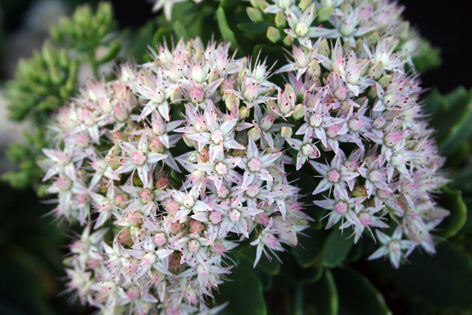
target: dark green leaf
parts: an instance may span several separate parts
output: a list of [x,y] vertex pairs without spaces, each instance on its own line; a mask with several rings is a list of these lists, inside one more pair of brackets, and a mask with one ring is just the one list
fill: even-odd
[[229,301],[229,305],[221,313],[234,315],[241,314],[251,314],[258,315],[267,313],[266,307],[263,295],[263,289],[261,283],[250,265],[244,261],[241,261],[237,267],[233,268],[228,280],[219,287],[219,293],[216,297],[216,301],[218,305]]
[[395,283],[400,290],[410,299],[425,302],[435,307],[445,310],[451,310],[472,307],[472,259],[460,248],[450,243],[444,242],[437,247],[437,254],[433,256],[428,255],[417,251],[409,257],[409,264],[401,266],[399,270],[394,270],[389,263],[377,260],[371,263],[376,269]]
[[218,24],[219,29],[223,39],[229,41],[231,44],[231,48],[235,49],[239,46],[233,31],[230,28],[227,21],[225,13],[222,7],[219,7],[216,12],[216,16]]
[[[276,257],[272,257],[271,261],[267,258],[265,254],[262,254],[260,259],[255,269],[259,269],[262,271],[271,275],[277,275],[279,272],[281,267],[280,263]],[[255,260],[256,254],[256,248],[251,246],[240,251],[239,253],[249,264],[253,265]]]
[[300,266],[306,268],[312,265],[317,260],[318,260],[322,253],[323,247],[326,237],[326,232],[321,230],[316,230],[312,228],[308,229],[304,231],[305,236],[299,236],[299,245],[292,250],[292,252]]
[[332,268],[341,265],[344,260],[349,252],[353,244],[352,238],[348,238],[348,234],[342,234],[340,230],[334,228],[330,233],[324,245],[323,250],[323,263],[325,267]]
[[339,315],[375,314],[377,315],[386,314],[391,314],[382,296],[368,280],[356,271],[348,268],[344,268],[342,269],[337,269],[333,272],[339,299]]
[[252,23],[247,22],[249,23],[241,23],[236,26],[237,28],[245,33],[253,34],[258,35],[265,34],[267,30],[267,28],[271,25],[266,22]]
[[331,273],[328,269],[324,274],[320,281],[306,287],[305,294],[305,305],[310,309],[314,310],[314,314],[325,315],[336,315],[338,312],[338,296],[335,282]]
[[452,190],[447,187],[442,187],[442,193],[441,198],[438,203],[443,207],[450,211],[450,213],[439,226],[437,229],[439,232],[438,234],[446,238],[449,238],[457,234],[462,227],[465,223],[467,218],[467,208],[462,198],[461,192],[456,190]]

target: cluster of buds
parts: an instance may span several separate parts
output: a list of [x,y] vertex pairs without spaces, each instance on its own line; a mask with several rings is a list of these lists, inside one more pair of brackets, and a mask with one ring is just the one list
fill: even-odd
[[[381,244],[370,258],[388,257],[395,267],[419,245],[432,254],[435,246],[431,232],[448,213],[435,204],[432,194],[447,181],[440,171],[443,163],[418,104],[421,89],[415,75],[405,71],[412,55],[402,50],[406,42],[399,34],[401,9],[386,1],[335,1],[304,1],[278,0],[263,10],[288,20],[287,35],[298,40],[286,62],[276,73],[286,73],[288,79],[283,89],[270,81],[271,73],[265,62],[248,58],[237,59],[229,54],[229,44],[209,43],[206,47],[198,38],[187,42],[181,41],[170,49],[164,44],[151,53],[153,61],[142,65],[123,64],[115,81],[92,83],[57,114],[56,123],[49,128],[57,148],[44,150],[45,158],[38,163],[47,171],[44,180],[50,183],[48,192],[57,194],[58,205],[54,210],[56,216],[78,221],[83,228],[82,237],[71,245],[72,254],[67,260],[70,289],[83,301],[97,307],[105,314],[122,312],[179,314],[217,312],[224,306],[211,303],[214,291],[235,266],[226,254],[241,243],[254,245],[257,264],[263,252],[269,259],[284,249],[283,245],[296,246],[298,234],[309,225],[310,217],[302,212],[301,191],[286,178],[289,172],[312,174],[318,183],[312,188],[315,204],[326,212],[327,228],[334,227],[351,232],[356,243],[366,231]],[[320,14],[330,9],[327,26],[312,27],[317,10]],[[174,1],[157,1],[156,6],[171,5]],[[259,6],[266,2],[254,1]]]

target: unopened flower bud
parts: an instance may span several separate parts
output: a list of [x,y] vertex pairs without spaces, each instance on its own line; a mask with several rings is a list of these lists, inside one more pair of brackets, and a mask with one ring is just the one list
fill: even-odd
[[254,127],[250,129],[248,133],[248,137],[254,140],[255,141],[259,140],[261,136],[261,133],[259,129],[260,128]]
[[281,36],[279,31],[277,28],[270,26],[269,26],[267,30],[267,37],[270,41],[274,43],[278,42],[281,38]]
[[329,44],[326,38],[323,38],[320,42],[317,50],[318,54],[325,56],[329,56],[330,55],[330,51]]
[[312,60],[307,70],[310,75],[310,76],[315,77],[319,77],[321,74],[321,68],[318,61],[316,60]]
[[156,234],[153,239],[156,246],[162,246],[166,244],[167,243],[167,239],[165,234],[162,232],[160,232]]
[[238,96],[233,93],[230,92],[226,94],[225,98],[225,102],[226,108],[230,111],[232,111],[234,109],[239,107],[240,100]]
[[[298,7],[299,7],[301,11],[305,11],[312,3],[313,5],[313,0],[301,0],[299,4],[298,3]],[[315,12],[317,11],[313,10],[313,14],[317,13]]]
[[293,132],[292,128],[287,126],[283,126],[281,129],[281,136],[284,138],[290,138],[292,136]]
[[293,38],[289,35],[288,35],[284,38],[283,43],[283,44],[287,46],[291,46],[293,42]]
[[240,108],[239,115],[241,119],[244,119],[248,117],[250,113],[250,109],[245,106],[243,106]]
[[304,117],[305,115],[305,108],[304,104],[303,104],[299,103],[301,104],[296,105],[294,109],[294,111],[292,117],[297,120],[298,120]]
[[377,61],[379,62],[374,63],[369,69],[368,75],[374,79],[376,80],[377,79],[382,75],[383,71],[383,64],[381,61]]
[[286,25],[286,21],[287,23],[284,13],[281,11],[280,11],[276,14],[275,19],[275,24],[277,28],[284,28]]
[[246,11],[249,18],[252,22],[257,23],[262,21],[263,19],[262,12],[256,8],[250,7],[246,7]]
[[384,89],[388,87],[389,86],[391,81],[392,81],[393,77],[392,75],[385,75],[377,81],[379,82],[379,83]]
[[318,10],[317,18],[317,22],[321,22],[320,23],[327,21],[331,16],[334,11],[334,6],[330,5],[332,6],[325,7],[319,11]]

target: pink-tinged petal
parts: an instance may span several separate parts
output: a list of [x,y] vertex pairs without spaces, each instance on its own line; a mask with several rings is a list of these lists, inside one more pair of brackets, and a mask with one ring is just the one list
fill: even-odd
[[228,139],[224,141],[224,145],[226,148],[233,149],[240,149],[242,150],[246,148],[235,140],[233,139]]
[[377,237],[382,244],[387,244],[392,238],[382,232],[378,230],[376,230],[376,233]]
[[313,161],[310,161],[310,163],[320,175],[326,176],[328,172],[331,168],[331,167],[325,164]]
[[193,207],[193,210],[196,211],[209,211],[213,210],[213,208],[207,204],[199,200],[198,199]]
[[147,163],[155,163],[159,161],[167,158],[168,156],[167,154],[153,153],[148,153],[148,156]]
[[273,177],[270,174],[266,169],[262,169],[259,174],[259,179],[265,180],[266,181],[271,182],[273,181]]
[[297,170],[301,169],[303,165],[304,165],[307,159],[307,157],[305,155],[304,156],[300,150],[297,154],[297,158],[296,169]]
[[231,133],[231,132],[236,125],[236,124],[238,121],[238,119],[236,118],[225,122],[221,124],[220,129],[223,133],[223,134],[227,135],[227,134]]
[[298,135],[302,135],[306,133],[309,128],[312,128],[306,123],[304,124],[299,128],[295,134]]
[[322,143],[324,147],[328,147],[328,141],[327,139],[325,130],[322,128],[318,128],[314,130],[316,138],[320,140]]
[[378,249],[372,254],[368,257],[368,260],[372,260],[380,258],[386,256],[388,252],[386,248],[387,247],[381,247]]
[[315,195],[327,190],[332,187],[332,184],[327,181],[326,179],[322,179],[314,191],[313,190],[313,195]]
[[169,107],[167,101],[166,101],[163,103],[158,105],[157,108],[160,114],[166,121],[170,121],[169,111]]
[[128,162],[131,162],[127,160],[128,161],[124,161],[124,163],[118,168],[114,171],[115,175],[117,174],[126,173],[127,173],[137,168],[136,167],[134,164]]
[[262,162],[263,167],[267,167],[272,165],[283,153],[281,152],[275,152],[277,153],[272,153],[261,156],[260,159]]
[[130,143],[120,140],[118,143],[123,150],[128,153],[138,151],[136,147]]
[[209,143],[210,135],[210,134],[206,132],[204,133],[199,133],[184,135],[188,138],[199,143],[204,145]]
[[296,150],[300,150],[300,148],[303,143],[301,140],[293,138],[285,138],[286,142],[288,143],[290,147]]
[[147,187],[149,183],[149,179],[150,175],[149,172],[149,168],[147,164],[145,164],[137,168],[138,175],[143,184],[144,187]]
[[243,177],[243,181],[241,185],[243,187],[247,187],[251,184],[253,183],[256,178],[256,175],[247,171],[245,171]]
[[251,137],[249,140],[247,151],[247,157],[250,158],[254,157],[259,155],[259,152],[254,140]]

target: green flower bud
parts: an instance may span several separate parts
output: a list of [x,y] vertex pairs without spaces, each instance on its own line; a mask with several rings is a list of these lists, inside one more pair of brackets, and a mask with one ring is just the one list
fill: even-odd
[[320,43],[318,47],[318,54],[325,56],[329,56],[330,54],[330,50],[328,42],[329,41],[325,38],[323,38]]
[[275,19],[275,24],[277,28],[283,28],[285,27],[287,22],[284,13],[281,11],[280,11],[276,14]]
[[[305,11],[313,2],[313,0],[301,0],[298,6],[299,7],[301,11]],[[316,14],[316,11],[313,13]]]
[[318,13],[316,21],[321,23],[327,21],[330,17],[334,11],[334,6],[328,6],[318,11]]
[[299,104],[295,106],[294,111],[292,117],[296,120],[298,120],[304,117],[305,115],[305,108],[304,104]]
[[283,126],[281,129],[281,136],[284,138],[290,138],[292,136],[293,132],[292,128],[287,126]]
[[249,117],[250,113],[250,109],[245,106],[243,106],[240,108],[239,115],[241,119],[245,119],[245,118]]
[[270,26],[269,26],[267,30],[267,37],[270,41],[274,43],[278,42],[281,38],[281,36],[279,31],[277,28]]
[[260,128],[254,127],[250,129],[248,133],[248,137],[254,140],[255,141],[259,140],[261,136],[261,133],[259,129]]
[[251,7],[246,7],[246,11],[248,16],[251,21],[255,23],[263,21],[263,19],[262,12],[259,10],[255,8]]
[[383,63],[380,61],[379,61],[375,63],[369,68],[368,74],[369,76],[376,80],[382,75],[383,71]]
[[293,42],[293,38],[289,35],[288,35],[284,38],[283,43],[283,44],[287,46],[291,46]]
[[381,86],[385,89],[386,88],[390,85],[390,81],[391,82],[393,77],[391,76],[393,75],[385,75],[378,81]]

